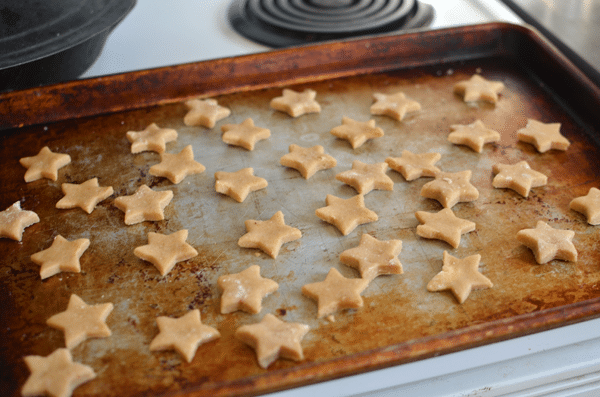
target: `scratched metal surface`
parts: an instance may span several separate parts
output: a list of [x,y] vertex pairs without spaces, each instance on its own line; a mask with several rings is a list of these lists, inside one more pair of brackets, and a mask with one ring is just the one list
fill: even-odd
[[[129,396],[178,392],[191,395],[215,395],[222,391],[259,392],[336,376],[336,365],[342,368],[355,355],[377,350],[467,327],[580,302],[600,296],[599,227],[588,226],[583,216],[568,209],[569,201],[600,184],[598,164],[599,148],[577,116],[516,65],[487,60],[451,65],[329,80],[290,87],[315,89],[323,112],[294,118],[268,108],[270,99],[281,94],[280,88],[238,93],[218,97],[219,103],[232,109],[232,115],[211,129],[184,126],[182,119],[187,110],[182,103],[26,128],[4,134],[0,151],[2,170],[1,209],[20,199],[23,208],[37,212],[42,221],[26,229],[22,243],[0,239],[2,318],[0,336],[4,389],[16,396],[28,375],[22,355],[45,355],[64,345],[62,333],[45,325],[46,318],[65,309],[70,295],[76,293],[89,303],[113,302],[114,309],[106,321],[113,333],[109,338],[87,340],[72,350],[75,360],[93,366],[98,378],[76,389],[74,396]],[[350,169],[352,161],[381,162],[388,156],[399,157],[403,150],[441,153],[440,168],[451,173],[470,168],[481,197],[473,203],[459,203],[453,208],[457,216],[476,222],[477,230],[464,236],[457,250],[440,241],[422,239],[415,234],[417,210],[436,211],[442,208],[436,201],[420,197],[419,191],[428,178],[407,182],[394,171],[387,172],[395,183],[393,191],[374,191],[365,196],[366,206],[378,213],[379,221],[360,226],[347,236],[315,216],[315,210],[325,205],[326,193],[348,198],[356,192],[335,179],[335,174]],[[348,277],[358,277],[358,272],[338,262],[341,251],[356,246],[363,232],[381,239],[401,239],[404,274],[377,277],[364,292],[364,308],[335,314],[335,323],[316,318],[316,303],[300,294],[302,285],[322,280],[332,266]],[[278,359],[267,371],[258,368],[253,351],[233,337],[236,327],[259,321],[265,313],[273,313],[283,320],[306,323],[312,328],[303,341],[305,360],[301,363]],[[207,167],[205,173],[188,177],[179,185],[148,175],[148,168],[159,161],[158,153],[131,154],[125,132],[142,129],[152,122],[178,130],[179,138],[166,146],[172,154],[191,143],[197,160]],[[149,352],[148,345],[157,332],[155,316],[180,316],[194,307],[201,310],[203,322],[220,330],[222,338],[199,347],[194,360],[189,364],[174,352]],[[264,300],[261,314],[236,313],[220,315],[216,278],[221,275],[240,271],[252,264],[259,264],[262,275],[279,282],[279,290]],[[495,283],[492,289],[474,291],[461,306],[449,292],[427,293],[426,284],[441,268],[444,249],[459,257],[481,253],[480,271]],[[577,263],[555,261],[537,266],[530,251],[515,241],[516,231],[534,226],[538,219],[576,232]],[[153,266],[133,256],[133,247],[146,244],[148,231],[169,233],[188,228],[188,242],[199,251],[199,256],[179,264],[163,278]],[[246,219],[266,220],[281,209],[287,224],[301,229],[303,238],[285,245],[275,260],[259,251],[237,247]],[[92,244],[81,258],[82,274],[63,273],[42,281],[30,255],[48,247],[58,233],[68,239],[89,238]],[[175,196],[165,211],[165,220],[125,226],[122,212],[112,205],[115,197],[132,193],[144,182],[156,190],[172,190]],[[526,159],[532,168],[548,175],[548,186],[534,189],[527,200],[510,190],[493,189],[491,167],[497,162],[512,163]],[[97,176],[102,186],[112,185],[116,193],[89,215],[79,209],[59,210],[53,207],[62,196],[60,183],[81,182]],[[563,123],[562,131],[573,143],[567,152],[537,153],[533,147],[516,141],[516,130],[524,126],[527,118]],[[322,145],[339,163],[305,181],[297,171],[280,166],[279,159],[293,142],[303,146]],[[72,163],[59,171],[59,180],[24,183],[19,158],[36,154],[43,145],[72,157]],[[268,188],[251,193],[242,204],[214,191],[214,171],[233,171],[252,166],[256,175],[268,179]],[[470,76],[477,69],[487,78],[503,81],[506,86],[497,105],[464,103],[451,92],[453,84]],[[468,124],[478,118],[503,136],[498,144],[486,145],[482,154],[446,142],[450,124]],[[421,103],[423,109],[400,121],[368,114],[375,91],[390,93],[401,91]],[[363,121],[373,118],[386,134],[355,150],[328,132],[341,123],[342,115]],[[253,152],[222,143],[220,125],[240,122],[251,116],[257,126],[271,129],[271,138],[258,142]],[[268,373],[282,372],[275,385],[260,383]],[[433,345],[415,356],[423,358],[434,351]]]

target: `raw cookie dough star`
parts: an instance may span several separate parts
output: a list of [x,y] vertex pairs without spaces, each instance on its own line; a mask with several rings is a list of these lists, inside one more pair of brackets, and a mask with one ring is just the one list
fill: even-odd
[[469,256],[463,259],[456,258],[444,251],[443,256],[443,264],[442,271],[435,276],[427,285],[427,290],[431,292],[446,290],[451,290],[461,305],[467,298],[473,289],[483,289],[490,288],[494,285],[490,280],[478,271],[479,263],[481,258],[480,254]]
[[342,125],[333,128],[330,132],[333,135],[339,138],[347,140],[351,145],[354,150],[359,147],[369,139],[381,137],[384,135],[384,131],[380,128],[376,127],[375,120],[370,120],[367,122],[360,122],[345,116],[342,119]]
[[283,212],[277,211],[268,221],[246,220],[245,225],[247,232],[238,241],[239,246],[245,248],[258,248],[273,258],[276,258],[282,245],[285,243],[293,241],[301,238],[302,234],[300,230],[291,226],[285,225]]
[[385,160],[389,167],[402,174],[408,182],[421,177],[435,177],[441,170],[433,165],[442,158],[440,153],[428,153],[414,154],[407,150],[403,150],[401,157],[395,158],[389,157]]
[[150,167],[149,171],[150,175],[168,178],[172,183],[177,184],[181,182],[186,176],[204,172],[205,168],[203,165],[195,161],[193,151],[191,145],[188,145],[177,154],[163,153],[161,155],[161,162]]
[[586,196],[582,196],[574,199],[570,202],[570,208],[585,215],[589,224],[592,225],[596,225],[600,224],[600,190],[596,188],[592,187]]
[[468,80],[462,81],[454,85],[454,93],[463,96],[463,101],[468,102],[482,100],[494,104],[498,101],[498,93],[504,89],[504,84],[499,81],[489,81],[479,75],[475,74]]
[[221,127],[223,133],[222,137],[222,141],[230,145],[239,146],[247,150],[252,151],[259,140],[267,139],[270,135],[270,130],[268,129],[255,126],[252,118],[248,118],[239,124],[226,124]]
[[290,323],[279,320],[271,314],[266,314],[259,323],[241,326],[235,331],[235,337],[253,348],[256,352],[257,360],[260,366],[265,369],[280,357],[296,361],[300,361],[304,359],[302,347],[300,342],[305,335],[309,330],[309,326],[301,323]]
[[146,185],[141,185],[133,195],[117,197],[114,201],[115,206],[125,213],[124,221],[126,225],[136,224],[145,221],[156,221],[164,219],[164,209],[170,202],[173,197],[173,192],[169,190],[165,191],[154,191]]
[[325,153],[323,146],[317,145],[309,148],[305,148],[294,144],[289,145],[289,153],[280,158],[280,164],[284,166],[293,168],[299,171],[304,178],[308,179],[318,171],[335,167],[337,163],[336,159]]
[[272,99],[270,105],[273,109],[287,113],[294,118],[308,113],[319,113],[321,109],[320,105],[315,99],[317,92],[308,88],[302,92],[297,92],[290,89],[283,89],[283,95]]
[[0,213],[0,238],[5,237],[10,238],[17,241],[21,241],[24,229],[40,221],[38,215],[32,211],[22,210],[19,201],[18,201]]
[[134,255],[143,260],[150,262],[158,269],[163,277],[170,272],[176,263],[190,259],[198,255],[198,252],[190,245],[186,241],[188,234],[188,230],[184,229],[177,232],[167,235],[152,232],[148,233],[148,244],[143,246],[136,247],[134,250]]
[[69,209],[79,207],[89,214],[92,212],[98,203],[104,200],[113,194],[113,187],[100,187],[97,178],[94,178],[80,184],[63,183],[61,186],[63,193],[66,195],[56,203],[56,208],[63,209]]
[[131,145],[131,153],[135,154],[145,151],[153,151],[160,154],[164,152],[166,148],[166,143],[176,140],[178,135],[176,130],[168,128],[160,128],[156,123],[152,123],[142,131],[129,131],[125,134]]
[[262,310],[262,299],[274,292],[278,289],[278,283],[272,280],[260,276],[260,267],[257,265],[253,265],[239,273],[220,276],[217,281],[218,287],[222,292],[220,309],[222,314],[226,314],[240,310],[253,314],[257,314]]
[[497,164],[493,166],[493,172],[496,174],[492,182],[493,187],[498,188],[508,188],[513,190],[527,198],[531,188],[545,186],[547,183],[547,176],[537,171],[531,169],[529,165],[526,161],[521,161],[513,165],[501,164]]
[[363,279],[371,280],[380,275],[387,274],[403,274],[403,269],[398,257],[402,248],[402,240],[389,240],[381,241],[367,234],[363,234],[358,246],[344,251],[340,255],[340,260],[342,263],[357,269],[360,273]]
[[22,397],[30,397],[43,395],[47,394],[53,397],[70,397],[74,389],[82,384],[94,379],[96,375],[91,367],[78,363],[72,361],[72,356],[69,350],[61,347],[46,357],[32,355],[24,357],[24,360],[31,373],[21,390]]
[[459,246],[462,234],[468,233],[475,230],[476,224],[470,221],[456,217],[451,208],[446,208],[436,213],[431,213],[420,211],[415,213],[416,218],[422,224],[417,226],[417,234],[422,237],[430,239],[438,239],[446,242],[454,248]]
[[336,179],[351,186],[360,194],[366,194],[373,190],[373,189],[390,191],[393,190],[393,180],[384,173],[389,168],[386,162],[371,164],[364,163],[358,160],[353,160],[352,169],[337,174]]
[[535,229],[523,229],[517,233],[517,240],[532,250],[538,264],[543,264],[555,259],[576,262],[578,253],[572,242],[575,232],[568,230],[562,230],[553,228],[543,221],[538,221]]
[[83,254],[90,244],[89,239],[78,239],[70,242],[58,234],[50,247],[42,251],[36,253],[31,256],[31,260],[35,263],[41,266],[40,271],[41,279],[45,279],[58,273],[67,271],[81,273],[80,258]]
[[471,173],[470,169],[461,172],[453,173],[441,172],[437,174],[434,180],[425,184],[422,188],[421,192],[421,196],[428,198],[437,200],[444,208],[450,208],[459,202],[470,202],[476,200],[479,196],[479,191],[470,183]]
[[543,153],[551,149],[561,150],[563,151],[567,150],[571,143],[559,132],[561,123],[543,123],[529,118],[526,127],[518,130],[517,135],[518,140],[534,145],[538,151],[538,152]]
[[188,363],[192,361],[199,345],[212,341],[220,337],[220,333],[216,329],[201,323],[200,311],[195,309],[176,319],[164,316],[157,317],[156,321],[160,332],[151,342],[149,349],[152,351],[160,351],[173,349],[180,353]]
[[498,142],[501,137],[499,133],[486,127],[482,121],[479,119],[472,123],[467,125],[460,125],[458,124],[450,126],[452,132],[448,136],[448,141],[454,144],[467,146],[476,152],[481,153],[484,145],[488,143]]
[[109,303],[90,305],[86,304],[81,298],[72,293],[66,311],[51,316],[45,323],[51,327],[64,331],[65,342],[67,349],[72,349],[88,338],[102,338],[110,336],[111,332],[106,323],[106,319],[113,309],[113,304]]
[[219,105],[216,99],[206,99],[202,100],[196,99],[192,99],[185,102],[185,104],[189,110],[184,117],[184,124],[188,126],[203,126],[208,128],[212,128],[215,126],[216,122],[229,116],[232,112],[227,108]]
[[58,170],[71,162],[70,156],[66,154],[56,153],[53,152],[45,145],[36,156],[22,158],[19,160],[21,165],[27,169],[24,176],[25,182],[30,182],[44,178],[56,181],[58,177]]
[[356,309],[363,306],[363,301],[360,295],[364,289],[368,286],[370,280],[365,278],[355,279],[344,278],[335,268],[331,268],[324,281],[307,284],[302,287],[302,293],[312,299],[317,301],[318,310],[317,317],[320,318],[331,315],[340,310],[345,309]]
[[214,175],[215,177],[215,190],[219,193],[225,194],[239,202],[243,202],[250,192],[259,190],[267,187],[268,183],[265,179],[255,176],[253,168],[245,168],[235,172],[216,171]]
[[316,210],[316,215],[323,220],[336,226],[344,236],[350,233],[359,225],[379,220],[377,214],[364,206],[364,196],[360,194],[348,199],[344,199],[328,194],[326,197],[326,206]]
[[407,113],[421,110],[421,106],[418,102],[406,98],[405,94],[401,92],[390,95],[388,95],[381,93],[374,93],[373,97],[376,102],[370,107],[370,113],[373,115],[384,115],[395,119],[401,121]]

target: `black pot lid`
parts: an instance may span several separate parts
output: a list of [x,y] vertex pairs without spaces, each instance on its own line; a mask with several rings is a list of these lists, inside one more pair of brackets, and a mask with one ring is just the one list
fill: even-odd
[[0,5],[0,70],[32,62],[58,53],[75,46],[113,27],[125,17],[135,4],[135,0],[13,0]]

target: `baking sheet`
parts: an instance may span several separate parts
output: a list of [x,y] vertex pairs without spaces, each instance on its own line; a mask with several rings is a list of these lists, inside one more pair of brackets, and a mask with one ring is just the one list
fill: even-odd
[[[599,230],[567,207],[571,200],[600,185],[599,150],[592,117],[583,109],[570,107],[545,80],[516,61],[478,55],[457,62],[446,62],[431,55],[430,64],[370,74],[350,73],[346,76],[317,76],[309,81],[292,81],[293,71],[280,73],[288,88],[315,90],[323,112],[294,118],[268,108],[269,100],[281,94],[282,85],[266,88],[259,84],[215,97],[233,113],[211,129],[183,125],[186,109],[181,99],[168,98],[163,105],[79,118],[3,131],[0,160],[2,164],[2,210],[20,199],[23,208],[37,212],[42,221],[26,229],[22,243],[0,239],[2,316],[0,345],[3,389],[16,396],[29,374],[21,357],[33,354],[45,356],[65,344],[61,332],[45,325],[46,318],[65,309],[72,292],[88,303],[112,302],[116,306],[106,321],[113,334],[109,338],[87,340],[72,350],[75,360],[94,367],[98,378],[76,389],[76,396],[160,394],[170,392],[189,395],[254,394],[324,380],[509,338],[597,316],[599,308]],[[455,250],[444,242],[417,237],[414,211],[440,211],[439,203],[418,194],[429,177],[408,182],[392,170],[387,173],[395,181],[394,191],[373,191],[365,196],[366,206],[378,213],[379,221],[358,227],[347,236],[315,216],[315,209],[325,206],[325,196],[352,197],[355,190],[334,179],[337,173],[350,169],[353,159],[372,163],[399,156],[403,150],[442,153],[438,166],[446,172],[473,170],[472,183],[480,190],[479,200],[454,206],[455,215],[476,222],[477,230],[464,236]],[[377,277],[364,292],[364,308],[335,314],[335,322],[316,318],[316,303],[300,294],[302,285],[322,280],[332,266],[348,277],[358,277],[358,272],[338,262],[341,251],[356,246],[363,232],[383,240],[401,239],[404,274]],[[312,328],[303,341],[305,360],[299,363],[280,359],[266,370],[258,367],[253,350],[232,337],[237,327],[259,321],[266,312],[285,320],[306,323]],[[159,162],[158,153],[131,154],[125,132],[142,129],[152,122],[178,130],[178,140],[167,145],[167,152],[175,153],[191,143],[197,160],[207,167],[205,173],[187,177],[179,186],[147,174],[150,166]],[[200,309],[203,323],[219,329],[222,338],[199,347],[194,360],[188,364],[175,352],[149,352],[148,345],[157,332],[155,316],[179,317],[194,307]],[[279,290],[264,300],[261,314],[238,313],[220,315],[217,276],[240,271],[257,263],[263,276],[279,282]],[[460,257],[481,253],[480,271],[495,284],[491,289],[474,291],[461,306],[449,292],[427,293],[425,284],[441,270],[443,250]],[[517,230],[534,227],[538,219],[557,227],[576,231],[577,263],[557,261],[537,266],[531,252],[515,240]],[[166,276],[133,255],[133,247],[146,244],[148,231],[169,233],[188,228],[188,242],[199,251],[199,256],[178,265]],[[266,220],[281,209],[287,224],[302,230],[303,238],[284,245],[276,260],[256,250],[237,247],[246,219]],[[42,281],[30,255],[48,247],[58,233],[67,239],[90,238],[91,245],[81,258],[81,274],[63,273]],[[165,220],[125,226],[122,212],[112,205],[115,197],[132,194],[144,182],[155,190],[173,190],[174,198],[165,211]],[[532,168],[548,175],[548,186],[533,189],[527,200],[511,190],[493,189],[491,168],[496,162],[512,163],[526,159]],[[79,183],[96,176],[102,186],[113,186],[115,194],[101,203],[90,216],[79,209],[59,210],[53,207],[62,196],[60,183]],[[516,130],[525,126],[527,118],[562,123],[561,132],[573,143],[567,152],[537,153],[532,146],[516,141]],[[306,180],[298,172],[278,164],[292,142],[302,146],[323,145],[339,164]],[[241,204],[214,191],[214,171],[235,171],[249,166],[270,185],[252,194]],[[59,180],[25,183],[18,158],[34,155],[44,146],[72,157],[72,163],[59,171]],[[498,105],[466,104],[451,92],[453,84],[476,73],[506,83]],[[503,135],[499,144],[486,145],[482,154],[446,142],[450,124],[469,124],[477,118]],[[400,91],[421,103],[423,109],[400,121],[368,114],[373,92],[393,93]],[[251,116],[257,126],[271,129],[271,138],[259,142],[252,152],[222,143],[220,125],[241,122]],[[342,115],[363,121],[373,118],[386,134],[356,149],[328,132],[341,123]]]

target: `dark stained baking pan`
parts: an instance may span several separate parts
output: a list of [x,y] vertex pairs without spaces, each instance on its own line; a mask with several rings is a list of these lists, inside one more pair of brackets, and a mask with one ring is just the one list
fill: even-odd
[[[180,395],[184,396],[253,395],[351,375],[504,340],[594,318],[600,314],[600,230],[568,207],[570,200],[600,185],[600,113],[600,90],[537,33],[525,27],[498,23],[329,43],[59,84],[0,94],[0,210],[20,199],[22,207],[37,212],[42,221],[26,229],[22,243],[0,238],[0,389],[15,397],[29,375],[22,356],[47,355],[64,344],[62,333],[46,325],[46,319],[64,309],[72,292],[90,303],[112,302],[115,307],[107,321],[113,336],[86,341],[72,350],[75,360],[93,367],[98,378],[75,389],[74,396]],[[395,172],[387,172],[395,182],[393,191],[374,191],[365,196],[366,205],[377,213],[380,219],[345,236],[315,216],[315,209],[324,206],[326,193],[346,198],[356,193],[335,179],[335,174],[349,169],[354,159],[372,163],[399,156],[404,148],[414,152],[437,151],[443,155],[438,165],[449,173],[471,168],[480,199],[453,207],[457,215],[478,224],[455,251],[443,242],[418,238],[414,211],[439,211],[441,205],[418,194],[426,179],[407,182]],[[300,293],[301,285],[322,280],[332,266],[347,277],[358,277],[355,271],[339,262],[339,253],[356,245],[364,232],[383,240],[401,239],[404,274],[377,277],[364,292],[364,308],[335,314],[335,323],[317,319],[315,303]],[[312,328],[303,341],[305,360],[298,362],[280,359],[264,371],[257,364],[253,351],[234,337],[236,327],[258,321],[268,312],[286,321],[303,322]],[[147,174],[149,166],[158,162],[157,153],[131,154],[125,132],[142,129],[152,122],[178,130],[178,140],[167,145],[167,152],[177,152],[190,143],[197,159],[208,169],[175,185]],[[222,338],[199,347],[193,362],[187,363],[175,352],[149,352],[148,345],[157,332],[155,316],[179,316],[194,308],[201,310],[203,323],[219,329]],[[255,316],[245,313],[220,314],[217,276],[239,272],[251,264],[260,265],[262,275],[279,282],[279,290],[263,301],[263,311]],[[459,257],[482,254],[481,272],[495,284],[492,288],[473,292],[462,305],[449,293],[427,293],[426,284],[440,269],[444,249]],[[534,226],[538,219],[576,232],[577,262],[556,261],[537,266],[531,252],[515,240],[516,231]],[[133,248],[146,243],[148,231],[172,232],[189,229],[188,241],[200,254],[178,265],[162,278],[154,267],[132,255]],[[281,209],[287,223],[302,230],[303,238],[283,246],[277,259],[236,245],[247,219],[266,219]],[[30,255],[47,247],[58,233],[69,239],[87,237],[92,243],[82,258],[82,273],[63,273],[42,281]],[[163,221],[124,226],[122,212],[113,205],[115,197],[133,193],[140,184],[175,192]],[[522,160],[549,176],[548,186],[533,189],[527,200],[510,190],[493,189],[491,168],[496,162],[511,163]],[[116,191],[90,215],[78,210],[56,210],[63,182],[82,182],[94,176]],[[516,141],[516,132],[529,118],[562,123],[561,131],[572,143],[567,152],[538,153],[531,145]],[[278,164],[292,142],[304,146],[320,144],[339,164],[308,179]],[[215,192],[213,172],[251,167],[270,184],[239,203]],[[73,162],[61,170],[57,182],[43,180],[25,184],[19,158],[34,155],[44,146],[71,156]],[[269,101],[285,87],[315,90],[323,111],[293,119],[269,108]],[[450,125],[471,123],[477,118],[502,134],[500,142],[486,146],[482,154],[446,142]],[[454,84],[476,73],[507,85],[496,106],[484,103],[466,104],[451,91]],[[401,121],[368,114],[373,92],[394,92],[400,90],[421,103],[423,109]],[[184,126],[185,100],[194,97],[213,97],[233,112],[212,129]],[[272,133],[251,152],[225,145],[219,136],[222,123],[240,123],[249,116]],[[345,115],[360,120],[374,119],[386,133],[355,150],[329,133]]]

